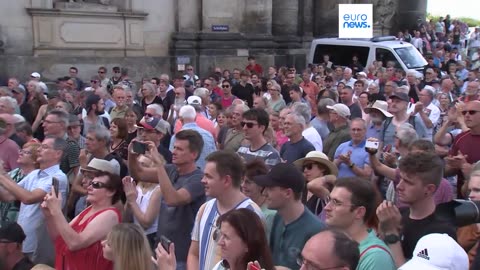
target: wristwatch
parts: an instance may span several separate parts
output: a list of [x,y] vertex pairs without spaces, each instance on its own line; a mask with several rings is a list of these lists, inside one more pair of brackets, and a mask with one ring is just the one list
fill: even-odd
[[353,168],[355,165],[355,163],[351,162],[353,163],[351,163],[348,165],[350,169],[354,169]]
[[394,234],[386,234],[384,238],[384,242],[387,244],[394,244],[400,241],[400,237],[398,235]]

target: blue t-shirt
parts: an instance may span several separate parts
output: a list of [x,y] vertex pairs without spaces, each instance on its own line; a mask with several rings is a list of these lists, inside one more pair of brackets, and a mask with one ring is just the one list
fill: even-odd
[[291,141],[287,141],[286,143],[282,145],[280,152],[280,157],[288,163],[292,163],[297,160],[301,158],[303,158],[311,151],[315,151],[315,148],[312,143],[311,143],[303,137],[301,137],[303,138],[299,141],[295,143],[291,143]]

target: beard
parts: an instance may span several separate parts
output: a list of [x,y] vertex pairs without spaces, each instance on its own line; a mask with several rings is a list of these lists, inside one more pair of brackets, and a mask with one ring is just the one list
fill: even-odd
[[105,112],[104,110],[98,111],[100,110],[96,110],[95,113],[97,116],[103,115]]

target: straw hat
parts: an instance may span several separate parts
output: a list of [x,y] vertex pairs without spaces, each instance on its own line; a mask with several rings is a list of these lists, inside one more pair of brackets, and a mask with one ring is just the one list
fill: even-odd
[[318,151],[312,151],[307,154],[305,158],[297,159],[294,163],[297,167],[302,168],[305,161],[312,161],[320,164],[327,168],[325,175],[333,175],[337,176],[338,174],[338,169],[334,163],[330,161],[326,155],[322,152]]
[[364,109],[365,113],[369,113],[373,110],[377,110],[381,112],[384,116],[389,117],[393,117],[393,115],[387,111],[388,107],[388,103],[385,101],[380,100],[376,100],[373,105],[368,107]]

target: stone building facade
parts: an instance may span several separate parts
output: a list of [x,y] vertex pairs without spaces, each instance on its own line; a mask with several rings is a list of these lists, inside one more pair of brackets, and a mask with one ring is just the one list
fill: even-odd
[[155,76],[162,72],[173,73],[179,64],[193,63],[200,75],[208,74],[216,65],[223,68],[245,67],[247,55],[255,55],[261,65],[295,65],[298,70],[306,66],[306,54],[313,37],[337,34],[338,3],[373,3],[377,32],[391,33],[425,15],[426,0],[402,0],[402,6],[398,0],[188,0],[85,0],[81,1],[29,0],[0,1],[0,79],[15,75],[24,79],[33,71],[40,72],[46,80],[52,80],[67,73],[69,66],[74,65],[79,68],[79,76],[87,80],[102,65],[110,69],[116,65],[131,67],[130,76],[138,81],[144,76]]

